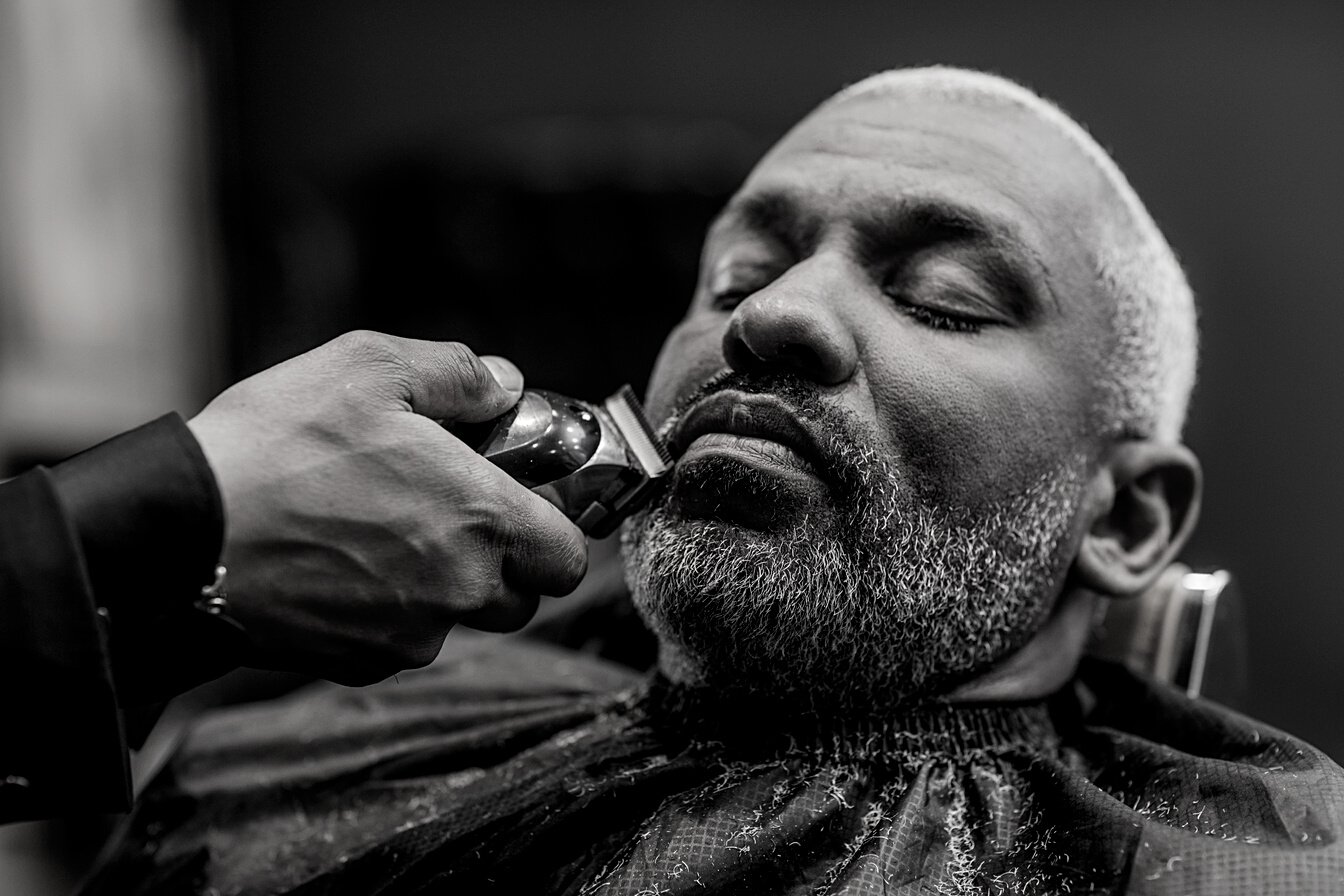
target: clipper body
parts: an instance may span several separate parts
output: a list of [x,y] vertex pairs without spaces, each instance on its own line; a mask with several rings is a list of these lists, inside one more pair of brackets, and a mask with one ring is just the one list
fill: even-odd
[[630,386],[625,386],[599,406],[543,390],[526,390],[517,406],[490,424],[488,432],[478,440],[463,434],[464,441],[525,486],[554,504],[587,534],[598,538],[612,533],[620,522],[647,500],[672,465],[667,449],[651,428]]

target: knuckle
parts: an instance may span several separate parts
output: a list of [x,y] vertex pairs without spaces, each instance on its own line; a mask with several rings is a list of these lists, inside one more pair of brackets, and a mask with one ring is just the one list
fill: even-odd
[[557,583],[563,590],[557,591],[557,594],[566,594],[577,588],[587,572],[588,558],[586,543],[576,528],[572,534],[561,542],[556,551],[555,566],[558,579]]
[[402,398],[408,394],[410,381],[414,374],[413,362],[406,357],[405,346],[395,337],[372,330],[354,330],[337,337],[331,344],[342,365],[346,367],[353,380],[361,384],[361,388],[352,392],[339,391],[347,404],[354,405],[367,401],[370,395],[379,399]]
[[493,378],[489,371],[472,350],[462,343],[451,342],[443,344],[440,356],[445,374],[464,396],[469,398],[484,395],[493,383]]
[[347,332],[333,340],[331,344],[337,351],[346,356],[363,360],[374,358],[388,358],[397,356],[396,341],[392,336],[375,331],[362,329]]
[[491,573],[487,570],[497,569],[497,564],[489,562],[486,558],[494,553],[489,545],[479,548],[472,564],[475,568],[471,573],[460,580],[453,599],[454,611],[459,614],[464,614],[482,611],[491,604],[499,576],[497,572]]
[[517,565],[526,570],[530,580],[548,594],[563,595],[576,589],[586,573],[588,564],[587,542],[581,531],[556,508],[543,498],[528,493],[520,496],[511,512],[500,516],[499,538],[507,553]]
[[490,605],[491,593],[488,589],[480,585],[476,585],[463,589],[459,596],[457,609],[461,613],[467,614],[479,612],[485,609]]

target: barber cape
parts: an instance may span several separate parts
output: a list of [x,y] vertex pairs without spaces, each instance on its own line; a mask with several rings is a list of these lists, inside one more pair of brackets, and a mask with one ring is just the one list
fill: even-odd
[[1075,682],[1047,702],[972,706],[926,705],[893,712],[884,722],[784,731],[748,706],[726,706],[589,657],[519,640],[452,645],[447,660],[366,690],[319,686],[274,702],[214,712],[196,726],[174,759],[149,787],[84,892],[90,894],[590,894],[604,896],[747,894],[1208,894],[1212,896],[1344,893],[1344,850],[1340,847],[1344,770],[1307,744],[1212,704],[1190,699],[1109,664],[1086,663]]

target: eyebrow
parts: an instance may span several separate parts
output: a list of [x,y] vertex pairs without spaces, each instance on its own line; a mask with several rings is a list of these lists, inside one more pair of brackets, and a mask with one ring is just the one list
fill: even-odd
[[[879,209],[860,211],[854,225],[859,258],[866,264],[876,266],[895,255],[948,244],[979,245],[991,250],[985,261],[985,273],[995,281],[1020,317],[1026,317],[1045,298],[1059,306],[1051,288],[1046,267],[1037,253],[1028,247],[1011,223],[943,199],[912,199]],[[821,217],[806,209],[802,201],[787,191],[770,191],[733,199],[717,220],[728,227],[742,227],[774,238],[799,257],[811,254],[820,238],[823,224]]]
[[719,216],[716,224],[742,228],[764,234],[777,240],[794,254],[800,256],[808,255],[814,249],[822,229],[820,216],[805,211],[791,194],[780,192],[766,192],[732,200]]

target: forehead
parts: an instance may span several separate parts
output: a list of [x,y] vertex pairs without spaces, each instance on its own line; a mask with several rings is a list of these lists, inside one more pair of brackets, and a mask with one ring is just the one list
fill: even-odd
[[982,222],[1026,248],[1056,278],[1075,282],[1061,285],[1084,288],[1091,283],[1100,218],[1108,206],[1105,180],[1079,147],[1056,127],[1032,111],[993,99],[944,97],[910,92],[856,95],[826,104],[803,120],[764,157],[745,182],[739,198],[784,193],[823,218],[884,215],[903,206],[942,205]]

